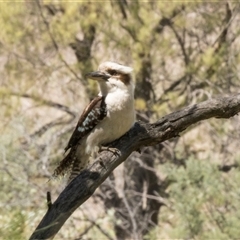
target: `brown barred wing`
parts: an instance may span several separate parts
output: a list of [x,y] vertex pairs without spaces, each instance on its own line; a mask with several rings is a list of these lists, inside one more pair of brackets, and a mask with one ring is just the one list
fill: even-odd
[[69,149],[77,145],[79,141],[83,137],[89,133],[100,121],[104,119],[107,114],[107,110],[105,101],[105,97],[100,96],[95,98],[90,102],[90,103],[84,110],[73,133],[65,149],[65,152]]

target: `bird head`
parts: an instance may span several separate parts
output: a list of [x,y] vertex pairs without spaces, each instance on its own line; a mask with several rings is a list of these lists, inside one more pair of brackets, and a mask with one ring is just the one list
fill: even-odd
[[134,89],[134,86],[132,78],[132,68],[113,62],[105,62],[99,65],[98,71],[92,72],[87,74],[86,77],[91,78],[89,79],[97,80],[100,88],[100,95],[105,96],[109,93],[113,93],[116,91],[120,91],[120,90],[129,92],[133,93]]

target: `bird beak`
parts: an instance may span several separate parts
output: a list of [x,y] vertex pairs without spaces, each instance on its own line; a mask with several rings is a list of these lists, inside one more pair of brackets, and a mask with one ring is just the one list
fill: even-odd
[[98,71],[94,71],[96,72],[91,72],[87,74],[86,73],[86,77],[94,80],[102,80],[106,81],[112,76],[105,73]]

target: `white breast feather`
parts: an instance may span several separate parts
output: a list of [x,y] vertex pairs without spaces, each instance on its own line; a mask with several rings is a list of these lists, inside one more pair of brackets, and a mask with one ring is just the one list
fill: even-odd
[[108,108],[107,116],[95,127],[93,131],[86,136],[81,143],[81,146],[83,143],[86,147],[85,150],[86,154],[92,154],[98,151],[100,145],[108,143],[113,141],[117,139],[127,132],[133,125],[135,121],[135,114],[133,101],[132,96],[130,96],[128,92],[124,91],[120,91],[110,94],[108,94],[105,100]]

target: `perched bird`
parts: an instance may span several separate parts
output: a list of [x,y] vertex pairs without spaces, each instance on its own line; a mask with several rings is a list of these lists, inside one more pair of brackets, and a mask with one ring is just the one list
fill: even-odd
[[104,62],[99,66],[98,71],[90,73],[86,75],[89,78],[97,81],[99,86],[100,91],[97,97],[92,100],[89,105],[85,108],[69,141],[65,149],[65,152],[70,149],[69,153],[66,156],[60,163],[54,172],[53,177],[70,173],[68,183],[80,173],[80,171],[87,167],[91,157],[95,157],[102,145],[109,143],[119,138],[127,132],[134,124],[135,120],[134,97],[134,84],[132,78],[132,68],[113,62]]

